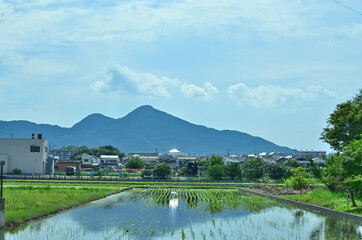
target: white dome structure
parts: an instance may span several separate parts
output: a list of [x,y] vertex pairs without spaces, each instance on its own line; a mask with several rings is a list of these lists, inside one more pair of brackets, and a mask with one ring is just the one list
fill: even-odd
[[169,153],[174,154],[180,153],[180,151],[178,149],[174,148],[170,150]]

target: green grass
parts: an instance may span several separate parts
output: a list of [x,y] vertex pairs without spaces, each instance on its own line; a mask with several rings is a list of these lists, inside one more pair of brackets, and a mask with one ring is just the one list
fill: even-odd
[[88,187],[77,188],[73,187],[60,187],[40,186],[36,187],[30,186],[13,186],[4,188],[5,206],[5,218],[8,223],[15,223],[15,225],[23,223],[29,220],[33,219],[65,209],[107,196],[112,193],[119,192],[120,188],[110,188]]
[[336,192],[332,192],[328,190],[324,189],[317,189],[319,190],[314,190],[306,194],[301,195],[297,195],[281,196],[282,197],[302,202],[316,205],[336,210],[344,212],[352,213],[358,215],[362,215],[362,198],[355,198],[358,207],[353,207],[350,199],[347,200],[346,193]]

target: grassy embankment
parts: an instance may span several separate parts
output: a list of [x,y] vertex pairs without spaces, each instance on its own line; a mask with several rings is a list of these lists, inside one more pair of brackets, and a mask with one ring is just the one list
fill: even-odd
[[100,187],[83,187],[79,188],[71,187],[61,187],[39,186],[5,186],[4,190],[5,204],[5,210],[6,225],[10,227],[18,225],[30,220],[34,219],[82,204],[88,202],[105,197],[113,193],[121,192],[120,188],[110,187],[106,188]]
[[358,207],[353,207],[350,199],[346,198],[346,193],[336,192],[332,192],[326,189],[317,189],[319,190],[314,190],[306,194],[300,195],[295,195],[281,196],[281,197],[290,199],[298,201],[328,208],[344,212],[346,212],[362,216],[362,198],[354,197]]

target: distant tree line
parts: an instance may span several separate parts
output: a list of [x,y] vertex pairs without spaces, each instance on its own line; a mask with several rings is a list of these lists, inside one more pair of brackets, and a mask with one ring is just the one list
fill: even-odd
[[118,155],[120,159],[124,158],[125,157],[125,153],[121,152],[119,149],[114,147],[110,145],[101,146],[97,148],[89,148],[83,145],[84,146],[77,147],[77,149],[74,153],[70,158],[73,159],[77,156],[82,154],[85,153],[91,155],[93,155],[99,157],[102,155]]

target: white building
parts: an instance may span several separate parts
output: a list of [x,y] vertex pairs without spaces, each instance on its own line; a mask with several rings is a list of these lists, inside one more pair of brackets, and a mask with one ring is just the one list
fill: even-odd
[[95,156],[90,155],[85,153],[83,153],[80,155],[75,157],[75,159],[79,159],[81,160],[81,164],[84,165],[100,164],[101,160],[101,159]]
[[119,163],[120,165],[120,160],[118,155],[102,155],[100,156],[101,162],[101,164],[106,165],[113,165],[118,166]]
[[43,139],[41,134],[33,134],[31,139],[0,139],[0,161],[5,161],[4,170],[4,174],[12,174],[13,169],[20,169],[22,174],[45,174],[45,166],[47,157],[48,147],[48,141],[45,139]]
[[326,151],[319,151],[307,150],[305,151],[298,151],[298,157],[301,158],[309,157],[314,158],[318,157],[321,158],[324,156],[322,155],[326,155]]

